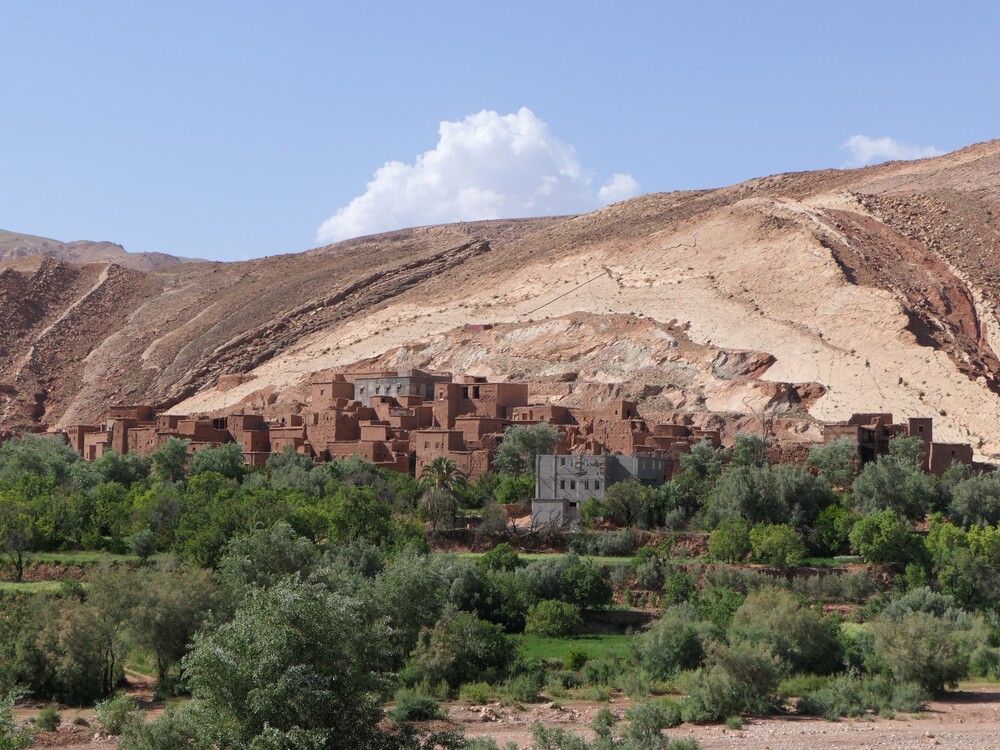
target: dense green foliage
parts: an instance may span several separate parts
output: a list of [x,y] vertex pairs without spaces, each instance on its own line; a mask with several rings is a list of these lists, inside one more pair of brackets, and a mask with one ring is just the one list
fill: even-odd
[[[511,530],[500,506],[532,496],[529,463],[555,439],[545,425],[513,431],[501,472],[466,482],[454,465],[438,461],[418,479],[382,471],[355,458],[319,466],[291,451],[271,457],[264,468],[246,470],[234,445],[188,453],[184,441],[170,441],[148,461],[111,453],[89,465],[54,439],[31,436],[0,445],[0,541],[9,579],[0,590],[0,695],[18,688],[41,700],[100,704],[124,716],[116,725],[124,750],[167,748],[420,748],[432,742],[404,722],[438,715],[440,701],[457,697],[524,702],[574,696],[603,701],[618,691],[642,700],[621,723],[604,717],[588,742],[554,730],[536,729],[537,747],[642,750],[677,746],[663,731],[683,718],[708,722],[785,707],[789,680],[814,680],[797,693],[800,712],[834,716],[912,710],[966,676],[999,677],[1000,485],[995,478],[956,468],[940,481],[921,472],[922,444],[896,439],[890,454],[862,467],[840,441],[814,449],[806,468],[768,465],[765,442],[744,437],[728,452],[702,443],[680,458],[681,471],[660,489],[623,481],[588,506],[596,527],[562,536]],[[127,660],[138,655],[156,676],[159,695],[189,695],[190,702],[149,725],[133,721],[118,692]],[[17,582],[38,559],[104,559],[80,581],[47,582],[48,594],[10,595],[31,588]],[[431,553],[432,544],[461,538],[452,523],[461,508],[482,509],[478,556]],[[624,605],[660,615],[639,634],[577,636],[612,624]],[[848,572],[831,557],[849,552],[875,568]],[[445,733],[432,739],[442,747],[489,747]],[[0,702],[0,748],[15,747],[13,736]],[[395,695],[398,726],[386,721],[383,706]],[[548,544],[569,548],[566,554],[525,554]],[[844,604],[848,614],[823,615],[822,604]],[[669,689],[677,692],[676,702],[647,701]]]

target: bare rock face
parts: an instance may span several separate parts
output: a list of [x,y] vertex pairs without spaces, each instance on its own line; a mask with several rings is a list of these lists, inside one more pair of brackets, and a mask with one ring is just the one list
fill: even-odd
[[55,256],[44,240],[0,238],[0,426],[33,428],[98,420],[111,402],[143,402],[187,412],[211,412],[238,404],[298,398],[311,371],[348,369],[358,362],[388,367],[426,366],[531,383],[533,398],[587,406],[612,397],[633,397],[644,414],[686,414],[706,421],[710,412],[796,414],[808,420],[842,420],[855,411],[934,416],[940,440],[979,444],[980,458],[1000,457],[1000,381],[997,254],[1000,250],[1000,142],[991,142],[932,159],[853,170],[777,175],[718,190],[647,195],[582,216],[470,223],[405,230],[348,241],[306,253],[231,264],[206,263],[140,268],[112,258]]
[[55,240],[0,230],[0,267],[13,264],[17,261],[38,256],[54,258],[73,263],[111,262],[134,270],[153,271],[190,262],[201,262],[194,259],[182,258],[162,253],[129,253],[120,245],[108,242],[77,241],[66,243]]

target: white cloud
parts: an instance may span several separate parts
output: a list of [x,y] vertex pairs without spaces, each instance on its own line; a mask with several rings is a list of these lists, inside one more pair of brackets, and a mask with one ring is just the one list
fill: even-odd
[[850,158],[846,165],[853,168],[890,160],[907,160],[931,157],[945,153],[933,147],[924,147],[901,143],[890,137],[873,138],[865,135],[853,135],[842,144],[842,149],[846,150]]
[[639,193],[639,184],[631,175],[615,173],[612,177],[598,192],[598,197],[602,203],[606,205],[633,197]]
[[581,213],[638,194],[639,184],[628,174],[617,174],[594,194],[593,174],[581,166],[574,149],[551,134],[548,125],[526,107],[507,115],[485,110],[457,122],[441,121],[439,128],[440,138],[435,148],[417,156],[412,165],[392,160],[376,171],[366,190],[321,224],[316,235],[319,242],[330,242],[403,227],[473,220]]

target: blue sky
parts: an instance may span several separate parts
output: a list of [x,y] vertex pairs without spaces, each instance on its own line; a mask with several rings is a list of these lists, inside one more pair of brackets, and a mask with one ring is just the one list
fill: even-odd
[[[329,238],[395,221],[434,223],[451,215],[589,208],[631,193],[720,186],[775,172],[846,166],[853,157],[842,145],[852,136],[894,139],[868,148],[862,158],[876,161],[897,144],[945,151],[997,137],[1000,6],[978,2],[955,10],[923,2],[756,3],[442,2],[413,3],[253,2],[0,2],[0,156],[0,228],[63,239],[112,240],[130,249],[230,260],[308,249]],[[377,170],[394,161],[372,195],[357,203]],[[559,173],[542,201],[537,184],[554,169]],[[442,140],[440,122],[456,123]]]

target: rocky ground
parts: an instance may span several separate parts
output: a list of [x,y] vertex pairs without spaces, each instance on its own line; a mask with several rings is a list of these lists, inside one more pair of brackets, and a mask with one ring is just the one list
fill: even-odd
[[[796,750],[864,748],[915,750],[938,746],[958,750],[992,750],[1000,745],[1000,688],[995,685],[972,685],[931,704],[927,711],[918,715],[833,722],[796,716],[749,718],[742,729],[731,730],[719,725],[683,725],[668,731],[671,737],[696,737],[704,750],[753,747],[757,750]],[[517,708],[499,706],[452,706],[448,717],[454,725],[464,726],[468,737],[491,736],[501,745],[512,741],[525,750],[531,747],[531,726],[536,722],[588,735],[588,727],[597,711],[607,704],[616,714],[623,715],[629,703],[600,704],[591,702],[566,701],[556,704]],[[37,733],[35,747],[69,750],[104,750],[118,746],[115,738],[104,736],[91,711],[68,709],[63,712],[64,720],[58,731]],[[18,711],[23,720],[37,713],[36,708]],[[146,702],[151,716],[159,715],[161,708]]]
[[[812,750],[816,748],[893,748],[905,750],[938,746],[960,750],[986,750],[1000,746],[996,735],[1000,729],[1000,690],[995,686],[972,686],[943,700],[933,702],[925,713],[915,716],[900,716],[894,719],[848,720],[836,722],[800,717],[763,717],[748,719],[741,730],[730,730],[720,725],[683,725],[667,732],[672,737],[696,737],[704,750],[721,750],[725,748],[755,748],[759,750]],[[556,708],[552,704],[520,710],[495,706],[479,707],[454,707],[450,713],[451,720],[467,725],[467,736],[492,736],[499,744],[514,741],[522,748],[531,748],[531,725],[536,721],[585,734],[587,727],[603,704],[566,701]],[[624,714],[626,705],[610,704],[617,714]]]

